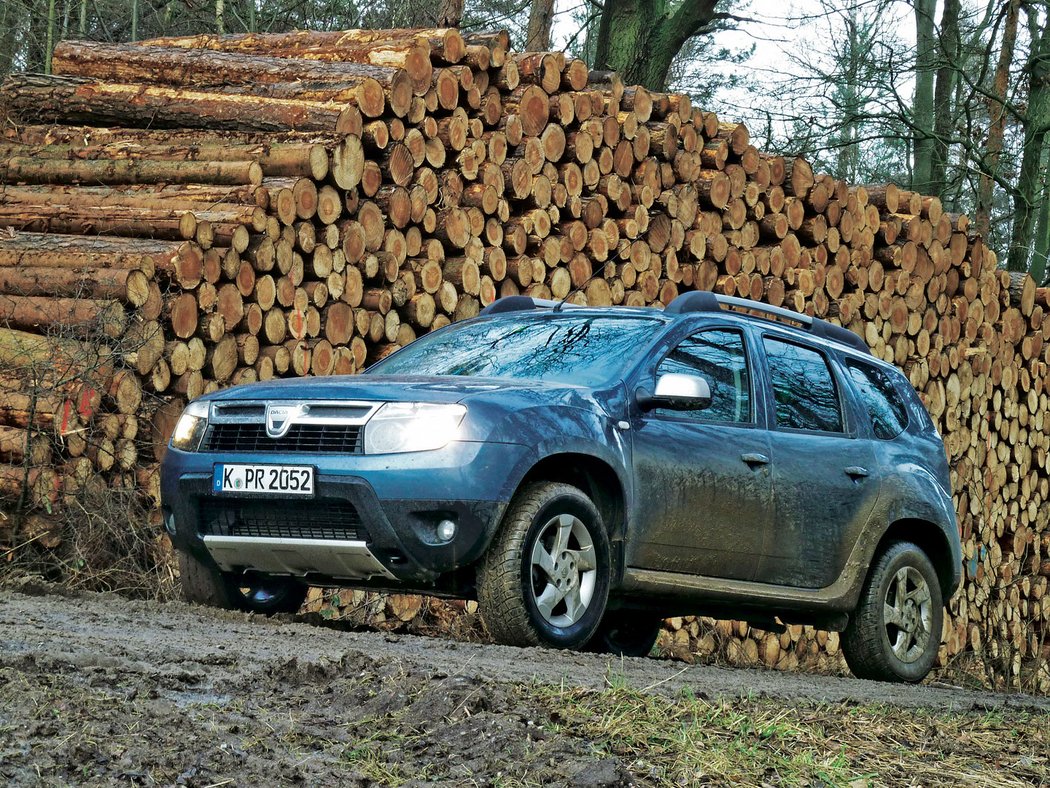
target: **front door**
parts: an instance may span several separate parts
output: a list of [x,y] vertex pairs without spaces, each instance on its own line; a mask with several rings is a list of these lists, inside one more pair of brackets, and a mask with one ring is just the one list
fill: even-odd
[[673,372],[703,377],[711,388],[711,407],[696,411],[654,410],[635,418],[633,445],[634,469],[638,481],[632,533],[627,548],[627,565],[639,568],[747,580],[753,578],[765,534],[771,526],[773,509],[768,436],[758,419],[752,371],[743,331],[729,327],[702,329],[683,340],[659,363],[654,377]]

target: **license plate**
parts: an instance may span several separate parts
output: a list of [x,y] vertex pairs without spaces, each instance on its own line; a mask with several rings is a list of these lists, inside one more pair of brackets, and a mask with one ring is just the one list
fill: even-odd
[[213,476],[213,491],[223,493],[249,493],[254,494],[310,496],[314,494],[314,468],[309,466],[228,464],[215,464]]

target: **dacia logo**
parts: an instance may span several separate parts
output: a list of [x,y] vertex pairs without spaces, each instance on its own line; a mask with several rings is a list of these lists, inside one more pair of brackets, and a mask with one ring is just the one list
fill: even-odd
[[266,412],[266,430],[268,437],[278,439],[286,435],[295,417],[300,414],[301,408],[296,406],[276,405],[267,405]]

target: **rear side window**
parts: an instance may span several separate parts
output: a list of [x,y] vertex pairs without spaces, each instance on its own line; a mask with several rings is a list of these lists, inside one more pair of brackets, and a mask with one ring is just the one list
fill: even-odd
[[889,440],[899,435],[908,425],[907,409],[898,392],[889,373],[879,368],[849,359],[846,365],[855,389],[870,417],[874,435],[880,440]]
[[714,421],[736,423],[751,422],[749,371],[742,334],[732,330],[709,329],[690,336],[671,351],[658,367],[658,375],[676,373],[702,377],[709,384],[712,396],[710,408],[694,411],[676,411],[658,410],[658,414],[680,418],[690,418],[697,421]]
[[844,432],[840,402],[832,373],[824,356],[817,351],[790,343],[767,337],[764,340],[774,398],[777,428],[833,432]]

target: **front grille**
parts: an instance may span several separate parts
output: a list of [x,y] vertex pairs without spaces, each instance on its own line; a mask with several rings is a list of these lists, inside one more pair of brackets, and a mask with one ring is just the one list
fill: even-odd
[[209,427],[202,446],[202,451],[221,452],[291,453],[352,454],[360,452],[361,425],[331,424],[293,424],[283,437],[275,439],[267,436],[265,425],[261,423],[215,423]]
[[354,506],[347,501],[339,499],[325,499],[305,501],[287,501],[267,499],[237,500],[206,498],[199,502],[199,530],[202,535],[273,538],[367,541],[367,533]]

